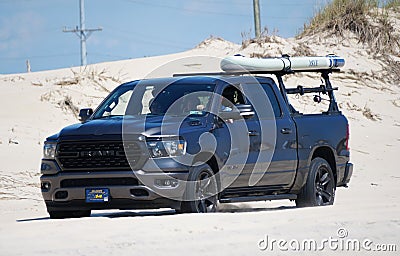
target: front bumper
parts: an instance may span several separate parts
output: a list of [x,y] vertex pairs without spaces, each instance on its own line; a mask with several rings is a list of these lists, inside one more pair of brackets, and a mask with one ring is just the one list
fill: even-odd
[[[70,210],[115,209],[144,209],[163,208],[167,207],[174,208],[179,208],[185,189],[183,181],[187,180],[188,172],[181,172],[161,173],[163,172],[151,173],[145,172],[141,170],[131,171],[109,170],[105,171],[81,172],[59,172],[53,175],[42,175],[40,179],[41,180],[42,194],[48,209],[49,210]],[[109,202],[94,203],[85,201],[86,197],[85,190],[89,188],[109,188]],[[179,181],[174,187],[162,187],[156,185],[156,181],[173,178]]]

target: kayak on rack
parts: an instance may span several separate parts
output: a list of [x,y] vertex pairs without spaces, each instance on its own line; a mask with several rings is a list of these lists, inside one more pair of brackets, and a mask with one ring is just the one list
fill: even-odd
[[345,62],[344,58],[339,57],[334,55],[330,55],[323,57],[292,57],[286,56],[275,58],[253,58],[245,57],[241,55],[236,55],[234,56],[230,56],[225,58],[221,61],[220,66],[222,70],[227,72],[242,71],[289,71],[304,70],[327,69],[337,69],[344,66]]

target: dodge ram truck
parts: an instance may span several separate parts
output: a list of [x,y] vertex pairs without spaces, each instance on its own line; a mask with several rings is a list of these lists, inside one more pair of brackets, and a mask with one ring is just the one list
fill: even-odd
[[[177,74],[172,77],[140,80],[124,83],[111,92],[95,110],[88,108],[79,110],[80,123],[63,128],[60,132],[47,138],[44,145],[41,167],[41,190],[50,218],[89,217],[92,210],[107,209],[143,209],[172,208],[179,212],[216,212],[219,204],[226,203],[288,199],[293,201],[300,207],[333,205],[336,187],[346,187],[352,175],[353,167],[349,160],[349,126],[346,118],[339,109],[334,94],[335,88],[331,86],[330,75],[336,70],[312,70],[321,74],[322,85],[317,87],[296,86],[286,87],[282,78],[295,72],[227,72],[203,74]],[[323,96],[329,104],[325,112],[314,114],[303,114],[296,110],[289,101],[288,95],[296,93],[299,97],[312,93],[316,102],[321,102]]]

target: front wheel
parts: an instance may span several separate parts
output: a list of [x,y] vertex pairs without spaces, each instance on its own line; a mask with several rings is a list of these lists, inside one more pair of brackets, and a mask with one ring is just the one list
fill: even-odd
[[306,184],[304,186],[301,190],[296,201],[296,206],[299,207],[320,206],[331,205],[334,203],[335,191],[336,187],[334,178],[332,170],[329,164],[325,159],[321,158],[316,158],[311,161],[310,168]]
[[208,164],[202,164],[197,166],[190,170],[188,181],[186,187],[185,196],[185,200],[181,204],[181,209],[177,212],[188,213],[199,213],[216,212],[217,208],[218,200],[218,188],[215,176],[213,171]]

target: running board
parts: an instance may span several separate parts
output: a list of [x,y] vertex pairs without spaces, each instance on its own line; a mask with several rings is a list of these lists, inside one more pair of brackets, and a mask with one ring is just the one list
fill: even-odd
[[297,199],[297,195],[295,194],[279,194],[278,195],[274,195],[254,196],[237,197],[231,198],[222,198],[218,201],[221,203],[237,203],[241,202],[258,201],[278,200],[286,199],[293,200]]

